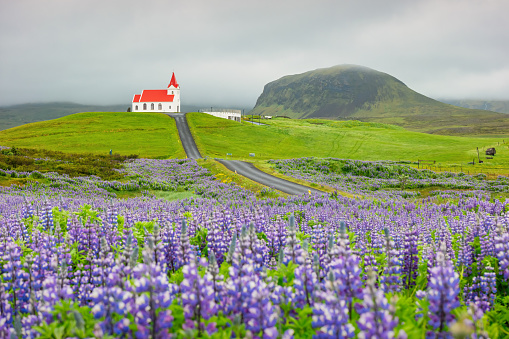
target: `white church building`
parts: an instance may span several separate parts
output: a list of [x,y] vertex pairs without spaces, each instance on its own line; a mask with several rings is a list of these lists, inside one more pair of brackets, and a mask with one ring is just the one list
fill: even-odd
[[170,83],[166,89],[156,90],[143,90],[141,94],[135,94],[133,99],[131,112],[167,112],[175,113],[180,112],[180,87],[176,80],[174,72],[173,74]]

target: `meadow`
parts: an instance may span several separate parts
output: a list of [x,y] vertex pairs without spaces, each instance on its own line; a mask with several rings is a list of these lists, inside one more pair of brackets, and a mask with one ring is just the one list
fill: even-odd
[[[499,137],[466,137],[433,135],[409,131],[398,126],[354,121],[340,121],[309,119],[302,120],[282,119],[264,120],[265,126],[257,126],[247,123],[238,123],[200,113],[189,113],[186,118],[200,152],[204,157],[241,159],[252,161],[262,168],[266,160],[306,157],[328,157],[363,160],[381,160],[404,161],[433,160],[432,164],[426,164],[427,168],[437,171],[498,174],[509,175],[509,140]],[[30,124],[0,132],[0,145],[51,150],[72,153],[108,154],[110,149],[116,154],[127,156],[134,154],[146,158],[185,158],[185,153],[180,143],[174,120],[165,115],[157,114],[117,113],[81,113],[54,120]],[[493,159],[487,159],[484,152],[487,147],[496,147],[497,153]],[[483,164],[478,164],[477,147],[479,152]],[[467,165],[475,159],[476,165]]]
[[[366,141],[358,147],[349,139],[372,136],[396,148],[398,137],[424,152],[423,140],[430,143],[429,149],[442,152],[442,160],[459,152],[472,153],[473,143],[491,145],[497,139],[469,139],[451,137],[448,148],[440,146],[444,137],[422,135],[391,126],[378,124],[275,120],[267,126],[251,126],[191,113],[188,121],[203,155],[214,156],[215,152],[232,152],[234,157],[245,158],[255,140],[268,139],[266,146],[270,158],[256,152],[257,166],[327,192],[289,197],[230,172],[212,159],[155,159],[171,149],[171,145],[151,150],[153,139],[145,137],[146,152],[135,157],[127,146],[131,140],[118,141],[118,149],[127,149],[123,155],[101,156],[102,148],[88,149],[87,154],[61,146],[63,152],[0,147],[0,338],[421,338],[504,338],[509,336],[509,180],[505,175],[489,181],[486,175],[419,170],[397,158],[383,160],[365,145],[376,147],[377,141]],[[355,153],[377,161],[340,158],[343,147],[357,147]],[[316,148],[317,157],[303,157],[296,152],[307,149],[299,140],[307,137],[308,147]],[[327,139],[343,132],[342,141],[332,154]],[[158,133],[174,120],[161,115],[160,126],[145,133]],[[98,114],[103,129],[116,116]],[[499,147],[495,162],[502,162],[507,152]],[[79,136],[69,132],[65,144],[72,145]],[[85,130],[99,132],[91,122]],[[69,131],[76,127],[68,122],[63,124]],[[34,133],[25,142],[37,140]]]
[[126,155],[137,154],[144,157],[177,158],[185,158],[185,153],[180,143],[174,119],[162,114],[150,113],[141,115],[136,113],[100,112],[102,113],[79,113],[53,120],[33,123],[17,127],[0,132],[0,145],[40,149],[45,149],[70,153],[91,153],[108,155],[111,149],[115,154]]
[[[470,166],[472,171],[486,171],[509,174],[509,140],[498,138],[475,138],[434,135],[408,131],[397,126],[374,123],[364,123],[356,121],[338,121],[311,119],[298,120],[282,118],[262,121],[267,126],[258,126],[247,123],[241,124],[223,119],[216,118],[200,113],[189,113],[187,117],[189,126],[201,153],[210,157],[227,158],[226,153],[232,153],[232,158],[239,159],[261,160],[306,157],[315,157],[320,158],[329,157],[364,160],[384,160],[403,161],[432,160],[443,166],[454,167],[465,166],[475,158],[477,163],[477,147],[484,162],[480,167]],[[484,150],[489,147],[496,147],[497,155],[491,160],[485,159]],[[255,157],[250,159],[249,153],[254,153]]]

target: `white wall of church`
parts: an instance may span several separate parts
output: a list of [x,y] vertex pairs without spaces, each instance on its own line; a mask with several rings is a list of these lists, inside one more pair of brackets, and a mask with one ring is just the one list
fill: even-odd
[[167,112],[171,113],[180,112],[176,109],[180,107],[179,103],[173,102],[140,102],[136,103],[132,103],[132,108],[130,109],[134,112]]

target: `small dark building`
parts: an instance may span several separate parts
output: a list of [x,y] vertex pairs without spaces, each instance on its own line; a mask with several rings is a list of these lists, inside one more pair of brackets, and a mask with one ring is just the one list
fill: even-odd
[[493,156],[497,153],[496,152],[495,148],[488,148],[486,151],[486,155],[490,155]]

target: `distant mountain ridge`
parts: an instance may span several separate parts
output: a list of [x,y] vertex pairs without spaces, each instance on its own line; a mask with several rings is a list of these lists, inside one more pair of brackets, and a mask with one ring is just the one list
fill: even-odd
[[461,100],[449,99],[436,99],[439,101],[455,106],[473,109],[485,110],[502,113],[509,113],[509,100],[503,101],[505,100],[477,100],[465,99]]
[[106,106],[92,105],[85,105],[68,102],[52,102],[50,103],[31,103],[8,106],[0,107],[0,130],[3,130],[29,123],[55,119],[75,113],[86,112],[95,112],[106,111],[117,112],[126,111],[128,106],[126,105],[110,105]]
[[283,77],[267,84],[250,114],[277,115],[288,116],[292,118],[317,118],[379,122],[398,125],[416,131],[440,134],[509,134],[509,116],[500,113],[478,110],[472,110],[448,105],[425,96],[410,89],[400,80],[390,75],[366,67],[354,65],[341,65]]

